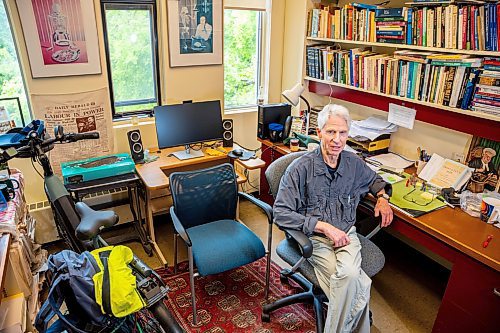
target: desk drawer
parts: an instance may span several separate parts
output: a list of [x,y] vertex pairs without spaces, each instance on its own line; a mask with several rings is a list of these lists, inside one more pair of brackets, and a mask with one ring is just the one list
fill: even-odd
[[447,332],[450,328],[450,324],[455,325],[459,331],[467,331],[466,328],[469,327],[474,331],[481,332],[497,332],[500,325],[500,296],[494,294],[494,289],[500,292],[500,273],[472,259],[464,257],[460,257],[454,264],[445,294],[437,318],[434,331],[439,332],[444,330],[437,330],[438,326],[443,328],[446,326],[440,324],[447,323]]

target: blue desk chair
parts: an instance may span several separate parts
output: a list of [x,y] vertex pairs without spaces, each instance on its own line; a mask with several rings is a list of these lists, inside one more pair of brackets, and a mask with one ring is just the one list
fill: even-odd
[[[193,323],[197,325],[194,278],[194,265],[197,269],[197,275],[204,276],[224,272],[253,262],[267,255],[265,299],[268,295],[270,267],[270,254],[272,231],[272,210],[269,205],[245,193],[238,192],[237,185],[237,178],[232,165],[227,163],[222,165],[200,170],[172,173],[169,178],[173,204],[170,211],[175,229],[188,247],[190,283],[193,312]],[[266,251],[262,242],[254,233],[243,224],[236,220],[238,197],[247,199],[265,212],[268,219],[268,246]]]
[[[307,259],[311,257],[313,250],[312,243],[302,231],[282,228],[287,237],[279,243],[276,250],[279,257],[289,264],[293,268],[281,270],[280,279],[282,283],[288,283],[289,278],[294,281],[305,291],[300,293],[287,296],[272,303],[263,306],[262,320],[266,322],[270,322],[270,313],[282,307],[297,303],[312,303],[316,316],[316,328],[317,332],[323,332],[324,328],[323,303],[329,300],[322,290],[315,274],[314,269]],[[372,277],[382,269],[385,263],[385,258],[381,250],[371,241],[368,238],[358,234],[359,239],[362,247],[361,251],[362,261],[361,267],[369,277]],[[265,172],[266,178],[269,184],[271,194],[275,197],[278,191],[281,178],[290,163],[307,152],[296,152],[284,156],[271,163]],[[374,207],[370,207],[372,211]],[[370,236],[374,234],[373,231]]]

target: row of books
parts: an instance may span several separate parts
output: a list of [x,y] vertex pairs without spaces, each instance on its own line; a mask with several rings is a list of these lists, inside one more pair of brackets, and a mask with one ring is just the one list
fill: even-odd
[[382,54],[374,52],[369,48],[357,48],[349,50],[334,50],[329,46],[319,46],[307,46],[307,57],[306,75],[315,78],[348,85],[371,91],[423,101],[451,107],[470,109],[471,104],[474,94],[475,85],[482,70],[483,58],[475,58],[465,55],[442,54],[429,52],[416,52],[405,50],[395,51],[393,55]]
[[442,6],[440,2],[428,1],[420,4],[433,3],[433,5],[418,7],[384,8],[379,6],[356,3],[351,3],[340,7],[327,6],[312,9],[308,15],[308,24],[307,35],[311,37],[341,39],[357,41],[380,42],[456,49],[500,51],[500,40],[498,36],[500,29],[500,3],[446,5]]
[[498,116],[500,116],[500,58],[491,58],[485,58],[483,65],[484,70],[479,75],[475,86],[475,90],[472,102],[471,109],[475,111],[491,114]]

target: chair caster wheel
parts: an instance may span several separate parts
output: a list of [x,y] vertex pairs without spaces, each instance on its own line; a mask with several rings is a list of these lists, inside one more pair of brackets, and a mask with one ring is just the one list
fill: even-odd
[[144,249],[146,253],[149,257],[152,257],[153,255],[153,249],[151,245],[149,244],[147,244],[143,246]]
[[269,323],[270,321],[270,315],[265,313],[262,313],[261,320],[262,318],[262,322],[264,322]]

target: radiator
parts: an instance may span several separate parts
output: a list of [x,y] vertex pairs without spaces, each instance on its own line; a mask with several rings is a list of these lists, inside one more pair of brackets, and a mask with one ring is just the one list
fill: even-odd
[[[48,200],[28,204],[29,214],[36,220],[35,238],[35,242],[39,244],[43,244],[59,240],[60,239],[55,225],[53,214],[49,201]],[[111,202],[126,199],[128,195],[126,186],[121,188],[114,189],[107,191],[102,191],[94,193],[84,198],[84,202],[91,206],[95,205],[111,203]],[[108,209],[115,211],[120,217],[120,223],[124,223],[134,220],[128,204],[113,207]]]

